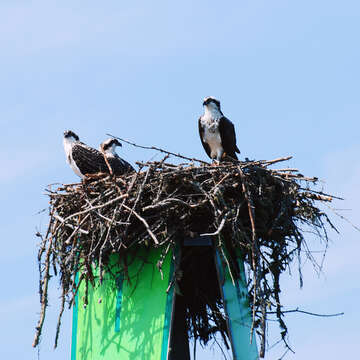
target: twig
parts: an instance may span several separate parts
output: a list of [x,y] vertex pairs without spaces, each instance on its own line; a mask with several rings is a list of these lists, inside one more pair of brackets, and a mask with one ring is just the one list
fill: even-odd
[[112,174],[113,176],[113,171],[112,167],[111,167],[106,155],[104,149],[103,144],[101,144],[100,149],[103,156],[105,162],[109,170],[111,176]]
[[327,205],[327,207],[343,220],[344,220],[349,223],[352,227],[358,231],[360,231],[360,228],[352,223],[352,222],[345,217],[339,213],[334,209],[331,207]]
[[65,300],[67,289],[63,286],[62,294],[61,299],[61,303],[60,310],[58,318],[58,322],[57,322],[55,339],[54,348],[57,348],[59,335],[60,334],[61,320],[63,314],[65,302]]
[[123,207],[128,210],[136,216],[144,225],[147,231],[153,240],[156,245],[160,244],[156,237],[151,230],[148,224],[145,219],[140,216],[135,210],[129,207],[124,204],[123,203]]
[[85,214],[94,210],[103,208],[116,202],[129,196],[127,195],[129,194],[124,194],[103,204],[96,206],[90,208],[83,211],[78,212],[71,215],[64,219],[63,222],[65,223],[72,218],[79,215]]
[[34,340],[32,346],[35,347],[38,345],[41,334],[42,329],[44,320],[45,319],[46,309],[48,301],[47,297],[48,285],[50,277],[49,270],[50,272],[50,257],[52,249],[52,247],[53,237],[50,237],[48,247],[45,258],[45,273],[43,281],[41,301],[41,308],[40,317],[38,323],[36,327],[36,332]]
[[290,156],[286,156],[288,157],[282,157],[278,158],[268,161],[262,161],[261,163],[267,166],[270,165],[280,162],[286,161],[291,159],[294,157]]
[[53,214],[53,217],[66,226],[70,228],[80,232],[87,235],[89,232],[85,230],[79,228],[73,225],[66,223],[65,219],[64,219],[60,216],[56,214]]
[[227,218],[228,217],[228,213],[226,213],[221,222],[218,228],[215,232],[211,233],[204,233],[199,235],[202,236],[215,236],[219,234],[220,234],[220,233],[224,226]]
[[142,211],[153,210],[158,208],[167,206],[171,203],[175,203],[183,205],[188,208],[193,208],[197,206],[195,205],[191,205],[186,202],[176,198],[167,198],[155,204],[151,205],[149,205],[143,208]]
[[[318,317],[336,317],[344,315],[344,312],[337,313],[331,314],[322,314],[305,311],[298,308],[291,310],[282,311],[282,313],[294,313],[296,312]],[[268,311],[267,314],[276,314],[276,312],[272,311]]]
[[74,228],[74,230],[71,235],[66,239],[64,243],[67,245],[70,244],[71,240],[75,234],[79,232],[84,232],[82,233],[88,234],[88,232],[80,229],[81,225],[86,221],[89,216],[89,214],[87,214],[81,221],[78,226]]
[[139,145],[135,143],[128,140],[123,139],[110,134],[105,134],[107,135],[124,142],[139,148],[150,150],[154,150],[170,155],[184,159],[190,161],[194,162],[194,161],[207,165],[211,165],[207,162],[194,158],[190,158],[182,155],[178,153],[177,154],[172,152],[170,152],[154,146],[147,146]]

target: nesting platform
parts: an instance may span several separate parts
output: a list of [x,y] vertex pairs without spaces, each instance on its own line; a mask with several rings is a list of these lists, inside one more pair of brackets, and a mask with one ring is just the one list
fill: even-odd
[[[56,338],[57,343],[63,309],[66,302],[79,308],[89,303],[90,288],[100,289],[114,265],[126,283],[135,275],[129,273],[131,259],[138,259],[140,277],[142,267],[149,266],[144,251],[155,255],[151,262],[158,272],[155,276],[166,280],[165,293],[169,295],[171,288],[184,299],[185,328],[187,336],[205,344],[218,333],[227,344],[231,343],[231,337],[224,313],[224,298],[218,283],[219,271],[227,272],[232,286],[236,290],[236,284],[240,279],[247,290],[246,298],[251,310],[251,323],[249,332],[253,338],[258,335],[260,339],[260,357],[265,353],[266,324],[271,314],[275,314],[284,342],[287,333],[280,296],[280,274],[287,270],[292,262],[311,250],[303,235],[303,225],[315,229],[321,239],[327,240],[326,224],[332,227],[327,215],[319,208],[318,203],[331,201],[333,197],[315,189],[317,178],[309,178],[290,168],[275,169],[271,167],[288,159],[282,158],[269,161],[251,161],[197,166],[193,163],[174,165],[166,157],[160,162],[138,163],[140,168],[138,172],[121,177],[103,177],[79,184],[69,184],[47,189],[50,202],[49,215],[50,219],[47,233],[41,236],[39,255],[41,313],[34,344],[37,345],[45,316],[48,284],[51,274],[59,275],[62,291],[62,300]],[[210,255],[186,248],[184,241],[202,241],[209,238],[212,242]],[[173,271],[169,272],[169,262],[179,247],[187,253]],[[219,259],[215,269],[214,262],[214,250]],[[247,273],[247,281],[242,269],[243,262]],[[118,287],[115,276],[114,287]]]

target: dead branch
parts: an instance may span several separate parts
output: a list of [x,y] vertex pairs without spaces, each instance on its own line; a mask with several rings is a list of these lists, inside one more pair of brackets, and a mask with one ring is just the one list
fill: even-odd
[[180,153],[175,154],[177,153],[170,152],[160,148],[153,146],[147,146],[139,145],[135,143],[125,139],[120,138],[110,134],[106,134],[106,135],[114,138],[129,144],[136,147],[149,150],[153,150],[158,151],[162,153],[164,153],[168,155],[172,155],[176,157],[180,158],[193,162],[197,162],[206,165],[211,165],[207,162],[194,158],[190,158],[180,154]]

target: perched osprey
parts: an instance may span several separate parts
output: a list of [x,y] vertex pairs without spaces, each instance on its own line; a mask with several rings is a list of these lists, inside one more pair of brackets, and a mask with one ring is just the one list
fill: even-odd
[[104,156],[98,150],[94,149],[79,141],[79,137],[72,131],[69,130],[64,132],[64,136],[63,143],[67,161],[75,173],[76,174],[83,179],[85,178],[85,174],[93,174],[101,172],[109,173],[109,170],[104,159]]
[[211,159],[219,161],[224,160],[228,157],[236,160],[237,156],[236,153],[241,153],[236,145],[236,137],[233,123],[223,115],[220,106],[220,101],[212,97],[205,97],[203,104],[205,110],[204,114],[200,117],[198,122],[200,139],[207,154]]
[[103,142],[100,146],[100,151],[102,151],[106,158],[111,168],[114,175],[121,175],[130,172],[135,171],[133,167],[126,161],[119,157],[115,150],[116,146],[123,146],[117,139],[110,138]]

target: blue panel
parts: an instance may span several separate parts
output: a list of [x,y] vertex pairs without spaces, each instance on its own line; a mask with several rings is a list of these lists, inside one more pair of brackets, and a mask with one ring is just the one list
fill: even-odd
[[119,273],[117,280],[116,280],[118,292],[117,295],[116,303],[115,316],[115,332],[119,332],[120,330],[120,315],[121,311],[122,295],[122,290],[124,278],[124,274],[122,272],[120,275]]
[[[73,309],[72,328],[72,332],[71,351],[71,360],[76,360],[76,354],[77,336],[78,316],[78,295],[77,293],[74,300]],[[75,278],[75,285],[76,283],[77,285],[79,276],[77,271]]]
[[254,360],[258,359],[258,352],[257,350],[255,336],[253,338],[252,343],[250,343],[250,335],[252,320],[248,299],[248,293],[246,285],[244,268],[243,263],[239,263],[240,271],[240,279],[235,279],[235,287],[234,285],[225,260],[216,248],[215,253],[215,261],[222,293],[227,320],[231,341],[233,356],[233,360]]

